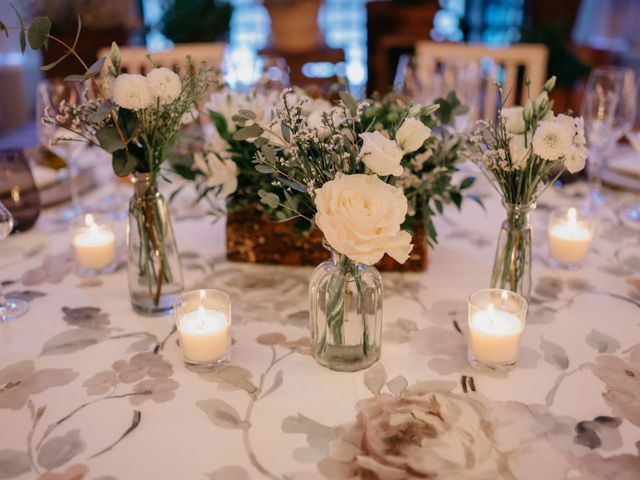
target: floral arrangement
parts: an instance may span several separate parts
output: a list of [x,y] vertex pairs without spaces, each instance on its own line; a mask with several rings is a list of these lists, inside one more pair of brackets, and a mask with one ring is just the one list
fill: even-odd
[[[465,112],[454,93],[447,98],[437,100],[439,108],[423,109],[419,106],[406,104],[397,96],[374,97],[362,110],[362,122],[369,124],[369,130],[362,138],[365,148],[370,154],[370,169],[385,175],[393,174],[392,184],[403,188],[409,204],[404,227],[413,229],[417,220],[424,221],[429,243],[437,242],[437,233],[433,223],[434,214],[442,213],[445,204],[452,203],[460,208],[463,198],[463,190],[473,185],[474,177],[468,177],[458,183],[454,182],[454,175],[457,171],[456,163],[465,155],[467,143],[466,136],[457,132],[450,126],[453,116]],[[175,165],[179,174],[195,182],[198,198],[207,200],[214,216],[261,204],[259,192],[273,193],[277,191],[272,179],[259,174],[255,169],[254,158],[259,151],[261,141],[245,136],[261,127],[281,148],[286,144],[269,126],[282,103],[275,92],[261,92],[244,95],[224,90],[213,94],[204,107],[213,122],[204,126],[205,140],[202,152],[195,152],[192,161]],[[308,126],[322,141],[331,135],[331,128],[326,125],[324,117],[328,115],[335,124],[345,120],[344,110],[324,99],[312,99],[297,91],[288,96],[303,99],[300,111]],[[314,225],[307,220],[315,214],[298,191],[293,189],[287,193],[295,199],[300,213],[298,225],[300,230],[307,231]],[[275,220],[284,220],[291,217],[291,211],[279,204],[262,202],[262,207]],[[384,161],[385,153],[396,156],[393,171],[388,171],[379,163]],[[397,132],[398,149],[388,150],[389,144],[384,141],[391,131]],[[237,130],[248,126],[252,127],[235,137]]]
[[548,95],[555,85],[556,78],[552,77],[544,85],[543,90],[535,100],[529,99],[524,107],[520,106],[499,109],[499,122],[495,125],[482,121],[473,141],[482,151],[477,162],[501,194],[507,204],[525,204],[535,201],[562,173],[565,169],[572,173],[576,173],[584,168],[587,156],[583,121],[581,117],[573,117],[562,114],[555,116]]
[[555,85],[556,77],[552,77],[543,85],[543,90],[535,99],[529,98],[524,107],[520,106],[500,109],[497,124],[481,121],[476,133],[472,138],[473,148],[477,149],[476,162],[503,199],[507,214],[507,221],[503,224],[498,244],[491,283],[492,287],[506,288],[528,297],[531,289],[531,230],[529,224],[529,214],[535,207],[535,201],[566,170],[574,174],[584,168],[587,156],[583,119],[561,114],[555,115],[548,95]]
[[[157,188],[157,178],[171,148],[175,143],[184,122],[194,119],[197,104],[212,82],[212,70],[204,65],[196,68],[188,58],[187,67],[174,72],[165,68],[154,68],[145,76],[120,72],[120,53],[116,43],[112,44],[109,66],[105,66],[106,58],[101,58],[89,67],[75,50],[80,36],[81,24],[80,15],[74,45],[69,45],[51,33],[51,20],[47,17],[37,17],[27,28],[18,10],[11,5],[17,16],[20,45],[23,53],[28,44],[34,51],[47,46],[50,41],[60,44],[66,52],[62,57],[41,69],[50,70],[68,56],[75,57],[84,69],[83,74],[66,76],[65,80],[82,84],[82,101],[77,104],[58,104],[56,113],[46,112],[42,121],[67,130],[70,136],[57,135],[53,141],[58,142],[83,140],[100,148],[111,154],[113,170],[119,176],[134,174],[135,195],[130,204],[129,253],[128,262],[132,304],[142,313],[155,313],[171,309],[172,295],[183,289],[179,261],[165,202]],[[171,285],[175,291],[163,295],[164,285]],[[8,34],[9,27],[0,21],[0,30]]]

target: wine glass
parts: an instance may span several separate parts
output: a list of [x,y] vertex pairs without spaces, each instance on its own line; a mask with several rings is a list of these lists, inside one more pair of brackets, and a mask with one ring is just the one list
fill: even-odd
[[[0,281],[0,322],[12,320],[25,314],[28,310],[29,306],[28,302],[21,299],[7,298],[4,295],[4,287]],[[13,217],[7,208],[0,202],[0,242],[9,236],[13,229]]]
[[[640,78],[636,85],[636,109],[634,119],[630,128],[626,133],[627,138],[635,150],[640,154]],[[640,201],[636,201],[622,206],[622,211],[626,218],[638,225],[640,225]]]
[[393,90],[402,97],[407,100],[414,101],[421,104],[426,105],[430,103],[438,96],[442,89],[442,76],[436,72],[436,66],[435,59],[419,56],[413,56],[408,54],[400,55],[393,85]]
[[[67,166],[71,199],[71,206],[63,211],[57,221],[65,223],[83,211],[79,198],[78,183],[78,158],[88,145],[83,138],[73,132],[72,119],[60,108],[64,105],[76,106],[81,103],[82,86],[75,82],[65,82],[61,80],[43,80],[37,85],[36,106],[37,137],[41,145],[65,161]],[[56,124],[52,124],[48,119],[55,118]]]
[[581,107],[581,113],[585,123],[585,130],[589,153],[589,161],[588,176],[591,192],[591,203],[599,205],[604,203],[601,191],[601,173],[606,155],[610,153],[617,143],[628,131],[635,115],[636,103],[636,98],[634,75],[631,69],[619,67],[603,67],[592,70],[586,86]]

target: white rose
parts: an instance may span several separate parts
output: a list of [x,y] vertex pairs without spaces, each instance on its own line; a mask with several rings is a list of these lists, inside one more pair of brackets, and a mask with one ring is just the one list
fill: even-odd
[[379,131],[369,132],[360,134],[360,138],[364,141],[360,153],[366,166],[375,173],[381,176],[391,175],[398,176],[402,175],[403,169],[401,165],[401,161],[403,157],[403,152],[396,142],[387,138]]
[[159,100],[160,105],[172,104],[180,95],[182,90],[182,86],[180,78],[176,73],[165,67],[152,69],[147,75],[147,79],[151,93],[155,99]]
[[146,77],[138,74],[128,74],[124,73],[115,78],[110,87],[110,99],[119,107],[131,110],[141,110],[150,107],[153,103],[153,97]]
[[518,170],[523,170],[526,166],[528,162],[530,152],[529,148],[525,148],[524,135],[514,135],[509,141],[509,147],[510,155],[513,167]]
[[220,159],[216,154],[212,153],[207,154],[206,158],[198,151],[194,156],[194,168],[200,170],[207,178],[206,185],[210,187],[222,186],[218,195],[224,199],[236,191],[238,184],[238,168],[234,161],[227,159]]
[[517,106],[515,107],[511,107],[503,108],[501,112],[501,116],[504,120],[506,129],[508,133],[517,134],[522,134],[525,130],[524,111],[523,107]]
[[431,135],[431,129],[425,125],[419,120],[410,117],[406,118],[396,133],[396,137],[395,140],[402,149],[404,153],[409,153],[418,150]]
[[404,222],[408,207],[407,199],[401,189],[385,183],[376,176],[360,174],[350,175],[339,174],[335,179],[324,184],[317,192],[314,200],[317,210],[315,221],[331,246],[338,252],[355,261],[371,265],[380,260],[385,252],[401,264],[406,261],[412,248],[411,236],[408,232],[400,230],[400,226]]

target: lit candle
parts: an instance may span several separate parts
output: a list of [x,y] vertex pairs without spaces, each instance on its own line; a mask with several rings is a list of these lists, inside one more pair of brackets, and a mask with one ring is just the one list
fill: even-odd
[[578,220],[578,210],[572,207],[566,212],[566,216],[557,212],[552,213],[548,232],[550,256],[560,264],[566,266],[578,265],[584,262],[587,256],[593,236],[593,220],[585,216]]
[[468,337],[468,350],[470,362],[476,366],[487,367],[491,370],[496,371],[501,370],[505,371],[515,366],[518,359],[519,344],[524,328],[527,305],[526,300],[517,294],[503,290],[491,289],[477,292],[469,300]]
[[107,225],[100,225],[95,222],[93,215],[87,214],[84,218],[84,225],[74,229],[72,242],[79,267],[86,270],[102,270],[115,264],[115,236],[111,230]]
[[[207,297],[207,292],[216,292],[212,290],[200,290],[196,292],[188,292],[180,297],[176,302],[175,313],[181,348],[188,366],[199,366],[214,365],[220,362],[224,363],[228,360],[228,356],[231,344],[230,319],[230,310],[226,308],[218,309],[207,308],[206,303],[212,299]],[[196,310],[186,311],[195,300],[196,293],[199,297],[199,304]]]

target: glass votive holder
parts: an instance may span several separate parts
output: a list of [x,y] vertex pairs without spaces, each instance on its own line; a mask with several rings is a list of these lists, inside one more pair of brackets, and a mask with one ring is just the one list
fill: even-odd
[[113,272],[117,266],[116,245],[116,238],[111,222],[101,215],[88,213],[74,218],[70,223],[70,231],[75,260],[76,270],[79,275],[89,276]]
[[571,207],[553,210],[550,215],[548,231],[549,252],[554,265],[568,269],[577,268],[585,263],[593,237],[595,228],[595,219],[590,210],[576,207]]
[[468,360],[472,366],[480,370],[498,374],[505,374],[515,367],[518,361],[520,340],[525,326],[528,304],[525,298],[513,292],[499,289],[485,289],[475,292],[468,300]]
[[208,371],[220,369],[229,363],[231,346],[231,304],[229,296],[221,291],[209,289],[202,289],[183,293],[174,301],[174,315],[184,362],[186,367],[197,371]]

